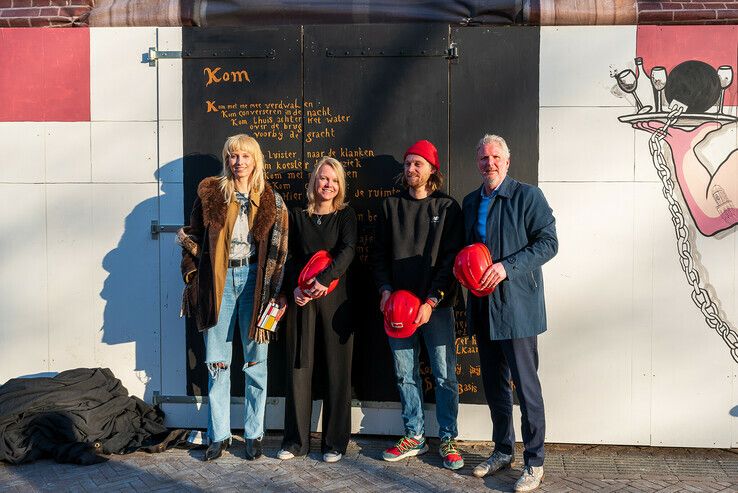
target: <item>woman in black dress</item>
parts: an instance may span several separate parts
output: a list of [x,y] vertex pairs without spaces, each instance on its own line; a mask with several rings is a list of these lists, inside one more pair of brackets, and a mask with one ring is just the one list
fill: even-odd
[[[277,457],[284,460],[308,453],[312,403],[312,376],[317,346],[322,344],[327,372],[326,394],[323,405],[322,438],[322,452],[324,462],[337,462],[345,454],[351,431],[351,369],[353,338],[353,326],[349,309],[345,273],[353,258],[357,238],[356,213],[345,203],[346,189],[345,172],[340,161],[329,157],[321,157],[311,174],[307,189],[307,209],[293,208],[289,215],[289,258],[285,278],[285,288],[292,289],[295,302],[288,308],[286,337],[288,366],[285,410],[284,439]],[[312,280],[310,287],[304,291],[296,284],[301,269],[318,250],[327,250],[333,259],[330,265]],[[330,294],[326,294],[331,281],[338,279],[338,285]]]

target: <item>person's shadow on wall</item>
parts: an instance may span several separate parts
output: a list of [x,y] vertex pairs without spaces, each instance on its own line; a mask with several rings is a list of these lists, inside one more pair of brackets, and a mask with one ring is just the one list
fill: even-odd
[[[129,344],[132,355],[121,356],[122,348],[102,349],[101,364],[119,372],[116,376],[126,381],[126,372],[133,371],[137,379],[144,385],[143,399],[151,403],[153,391],[161,388],[161,353],[162,309],[161,266],[165,260],[160,253],[168,251],[160,246],[160,241],[174,241],[171,235],[160,236],[158,240],[151,233],[151,221],[160,218],[160,209],[168,205],[167,200],[178,200],[181,204],[181,183],[169,181],[165,177],[176,176],[183,165],[180,158],[162,166],[153,174],[159,184],[159,195],[151,196],[138,203],[125,218],[123,233],[116,247],[104,256],[102,264],[107,273],[100,295],[105,301],[102,324],[102,342],[108,345]],[[133,359],[134,368],[120,368]],[[140,388],[128,388],[130,393],[139,394]]]

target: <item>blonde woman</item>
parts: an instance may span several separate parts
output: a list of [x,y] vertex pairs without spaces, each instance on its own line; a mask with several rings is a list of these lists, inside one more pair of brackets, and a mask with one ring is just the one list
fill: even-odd
[[[286,289],[292,289],[295,303],[288,309],[286,332],[288,369],[285,410],[284,439],[277,457],[284,460],[308,453],[312,403],[312,377],[317,345],[322,345],[327,369],[327,394],[323,402],[322,450],[324,462],[337,462],[345,454],[351,431],[351,371],[353,336],[353,326],[348,305],[345,273],[353,259],[357,236],[356,216],[354,210],[345,203],[346,185],[344,168],[340,162],[330,157],[321,157],[311,174],[306,193],[308,200],[306,209],[295,208],[290,211],[290,260],[286,276]],[[316,277],[308,290],[303,292],[297,284],[297,278],[303,266],[319,250],[328,250],[334,261]],[[326,295],[329,284],[336,279],[340,280],[334,291]]]
[[240,134],[227,138],[222,151],[223,167],[220,175],[204,179],[200,184],[188,226],[179,231],[178,238],[183,247],[182,272],[187,285],[183,302],[183,310],[194,319],[205,340],[207,365],[209,372],[208,394],[209,398],[208,434],[210,441],[204,460],[216,460],[230,444],[230,382],[232,343],[237,319],[243,344],[245,381],[244,437],[246,442],[246,459],[253,460],[261,456],[267,383],[267,348],[271,333],[256,326],[257,318],[270,301],[276,300],[283,311],[286,307],[286,297],[279,296],[287,252],[288,212],[281,197],[265,180],[263,154],[257,141],[248,135]]

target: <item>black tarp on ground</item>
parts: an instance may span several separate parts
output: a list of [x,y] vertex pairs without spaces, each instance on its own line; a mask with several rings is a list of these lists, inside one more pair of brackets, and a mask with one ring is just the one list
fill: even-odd
[[108,368],[82,368],[65,371],[52,378],[19,378],[10,380],[0,387],[0,460],[16,464],[34,461],[41,458],[52,457],[58,462],[76,463],[85,465],[105,461],[99,454],[121,454],[143,449],[151,452],[162,451],[176,444],[186,432],[182,430],[169,431],[163,424],[163,413],[136,397],[128,395],[128,391]]

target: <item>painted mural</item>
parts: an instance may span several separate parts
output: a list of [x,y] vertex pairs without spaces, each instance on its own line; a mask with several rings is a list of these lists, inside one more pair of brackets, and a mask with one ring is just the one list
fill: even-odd
[[733,324],[727,320],[721,307],[720,296],[709,283],[709,273],[702,263],[694,242],[696,234],[720,240],[734,234],[738,220],[738,147],[736,141],[737,118],[731,113],[730,106],[735,109],[734,79],[736,59],[736,44],[714,46],[715,28],[694,27],[670,29],[651,27],[638,29],[637,55],[632,68],[616,69],[611,74],[617,84],[614,92],[633,101],[633,112],[619,117],[620,121],[650,135],[648,143],[653,165],[660,180],[674,227],[680,264],[691,290],[692,301],[702,313],[708,326],[719,334],[729,348],[732,358],[738,363],[738,332]]

